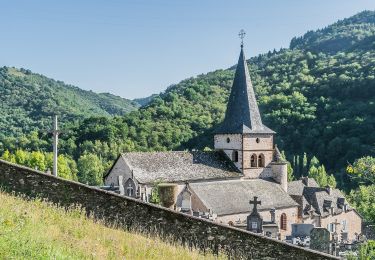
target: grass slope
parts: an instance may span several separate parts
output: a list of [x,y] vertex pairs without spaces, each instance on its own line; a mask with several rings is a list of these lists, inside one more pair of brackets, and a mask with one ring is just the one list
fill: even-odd
[[63,209],[39,200],[29,201],[19,197],[14,197],[0,191],[0,259],[204,259],[215,259],[209,255],[203,256],[195,251],[191,252],[181,247],[176,247],[167,244],[158,239],[146,237],[107,227],[87,217],[77,208],[72,208],[67,211]]

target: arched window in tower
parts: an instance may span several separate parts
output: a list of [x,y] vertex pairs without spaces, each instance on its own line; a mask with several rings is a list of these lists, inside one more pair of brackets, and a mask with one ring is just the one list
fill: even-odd
[[280,219],[280,229],[283,230],[287,230],[287,217],[285,213],[282,213]]
[[233,151],[232,154],[232,161],[237,162],[238,162],[238,151]]
[[258,167],[265,167],[265,159],[263,154],[260,154],[258,157]]
[[257,158],[256,154],[253,154],[251,157],[251,167],[257,167]]

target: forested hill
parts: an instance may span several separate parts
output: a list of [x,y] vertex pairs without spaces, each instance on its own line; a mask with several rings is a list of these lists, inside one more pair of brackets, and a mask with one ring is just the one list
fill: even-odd
[[375,48],[374,42],[375,26],[374,28],[375,20],[374,11],[364,11],[354,16],[340,21],[325,28],[315,31],[310,31],[301,37],[296,37],[291,40],[290,47],[292,49],[299,48],[297,49],[308,50],[316,52],[335,53],[342,51],[349,51],[362,49],[363,50],[370,50]]
[[[343,184],[346,180],[339,175],[340,171],[356,159],[365,155],[375,155],[375,12],[366,11],[317,31],[313,31],[291,41],[291,48],[270,52],[249,59],[250,73],[256,93],[264,123],[277,132],[276,141],[281,149],[284,150],[290,161],[296,154],[301,160],[305,152],[308,157],[316,156],[327,168],[329,172],[335,173],[339,183]],[[165,92],[154,98],[145,106],[121,117],[107,118],[88,118],[79,123],[61,138],[61,152],[70,155],[79,162],[80,155],[92,163],[94,157],[108,167],[120,151],[135,151],[190,149],[202,149],[213,146],[212,129],[223,120],[226,104],[233,79],[234,67],[227,70],[220,70],[184,80],[168,88]],[[30,142],[14,145],[14,140],[7,140],[1,149],[21,147],[27,149],[32,145],[33,149],[50,150],[50,144],[43,142]],[[250,55],[251,49],[245,44],[245,51]],[[57,98],[56,102],[66,103],[70,100],[61,101]],[[198,62],[205,57],[196,57]],[[11,113],[12,120],[18,119]],[[42,118],[44,113],[35,115]],[[82,170],[87,168],[81,163]],[[234,56],[233,63],[238,59]],[[20,125],[16,120],[15,125]]]
[[122,115],[133,110],[138,107],[137,103],[122,98],[111,94],[105,93],[98,94],[91,91],[86,91],[70,85],[65,84],[35,73],[25,69],[19,69],[7,67],[1,67],[0,72],[0,134],[7,136],[18,136],[23,133],[28,133],[33,130],[39,130],[51,126],[51,115],[56,113],[63,116],[63,120],[67,121],[80,118],[84,118],[92,116],[99,116]]
[[[310,156],[316,155],[331,172],[344,168],[347,164],[364,155],[374,155],[375,135],[375,50],[374,46],[375,24],[375,12],[366,11],[317,31],[309,32],[301,38],[295,38],[291,43],[292,48],[267,53],[250,59],[250,71],[265,125],[277,131],[276,141],[291,159],[293,155],[301,155],[305,152]],[[222,121],[233,77],[233,68],[226,70],[220,70],[196,77],[184,80],[168,89],[146,106],[121,118],[117,118],[104,124],[93,119],[87,120],[74,131],[73,139],[78,143],[99,140],[104,142],[121,144],[124,150],[167,150],[212,147],[211,129]],[[251,53],[248,49],[245,45],[246,52]],[[234,63],[238,57],[233,57]],[[98,128],[93,130],[93,124]],[[89,148],[94,151],[99,149]]]

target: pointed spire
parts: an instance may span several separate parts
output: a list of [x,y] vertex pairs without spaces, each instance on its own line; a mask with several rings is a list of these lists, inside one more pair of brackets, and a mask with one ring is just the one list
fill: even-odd
[[250,77],[248,68],[243,49],[243,43],[241,43],[241,50],[230,95],[224,120],[220,127],[217,129],[216,133],[236,134],[239,133],[275,133],[271,130],[263,125],[256,100],[254,91]]

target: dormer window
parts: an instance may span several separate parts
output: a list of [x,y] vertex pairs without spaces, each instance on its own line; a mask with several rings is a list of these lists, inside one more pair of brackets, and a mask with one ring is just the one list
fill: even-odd
[[230,138],[229,137],[226,139],[227,143],[230,143]]

